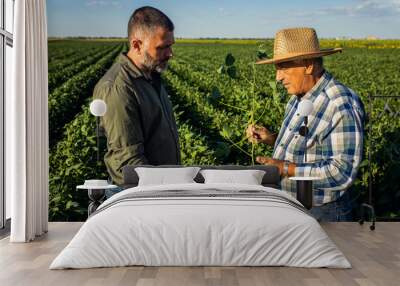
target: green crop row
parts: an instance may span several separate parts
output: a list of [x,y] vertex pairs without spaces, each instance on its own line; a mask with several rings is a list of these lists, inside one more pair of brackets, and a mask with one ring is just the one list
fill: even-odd
[[100,42],[96,42],[81,40],[61,40],[57,41],[49,41],[48,46],[48,56],[50,66],[54,62],[61,60],[67,59],[72,56],[77,56],[77,55],[86,53],[87,51],[101,46],[112,45],[118,44],[119,43],[106,42],[104,41]]
[[93,90],[94,86],[111,65],[115,58],[121,51],[124,46],[121,44],[115,48],[107,55],[94,64],[90,66],[78,74],[72,77],[61,86],[53,91],[49,96],[49,110],[50,146],[53,146],[59,137],[65,124],[70,121],[79,110],[84,101]]
[[91,65],[95,63],[114,50],[119,49],[119,47],[114,46],[107,49],[103,49],[98,51],[94,54],[85,56],[85,58],[57,71],[52,72],[48,78],[48,82],[49,92],[50,93],[56,88],[60,86],[65,82]]
[[98,52],[99,51],[104,49],[104,47],[99,45],[99,46],[90,47],[81,52],[77,53],[76,51],[71,53],[72,54],[66,54],[65,57],[54,59],[49,58],[49,62],[48,69],[49,75],[50,75],[54,72],[61,70],[61,69],[77,62],[85,58],[85,57],[90,56]]
[[[245,137],[245,129],[250,122],[250,118],[246,112],[239,115],[230,111],[222,109],[210,99],[210,95],[203,93],[174,74],[169,72],[163,75],[171,95],[171,99],[181,113],[182,118],[189,122],[203,133],[208,135],[211,145],[218,149],[221,145],[226,146],[228,151],[224,153],[225,157],[219,156],[218,164],[249,164],[253,163],[252,156],[257,153],[272,153],[269,147],[261,145],[252,146]],[[266,107],[259,102],[255,102],[256,109],[260,110]],[[262,118],[258,118],[259,122],[263,122]]]

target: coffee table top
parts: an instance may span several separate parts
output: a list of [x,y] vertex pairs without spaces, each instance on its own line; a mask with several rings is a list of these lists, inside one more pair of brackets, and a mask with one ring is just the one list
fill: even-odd
[[321,180],[321,178],[319,177],[289,177],[290,180],[297,181],[314,181]]
[[80,185],[75,188],[80,189],[84,189],[88,190],[88,189],[92,190],[99,189],[109,189],[118,188],[118,186],[116,185],[110,185],[100,186],[84,185]]

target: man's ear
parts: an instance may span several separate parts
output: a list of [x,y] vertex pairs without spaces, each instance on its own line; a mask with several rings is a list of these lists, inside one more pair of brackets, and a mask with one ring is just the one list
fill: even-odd
[[306,62],[306,66],[305,73],[307,75],[312,75],[315,69],[313,62],[313,61],[308,59]]
[[142,41],[136,38],[132,37],[130,41],[130,45],[132,50],[137,54],[141,54],[142,48]]

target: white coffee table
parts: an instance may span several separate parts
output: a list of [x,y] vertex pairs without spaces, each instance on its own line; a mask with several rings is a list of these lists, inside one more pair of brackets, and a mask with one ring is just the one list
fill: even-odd
[[104,200],[105,196],[105,192],[107,189],[111,189],[118,188],[118,186],[116,185],[103,185],[99,186],[93,185],[80,185],[75,188],[79,189],[83,189],[87,190],[89,199],[90,199],[90,202],[88,206],[88,217],[94,212],[95,212],[98,207]]

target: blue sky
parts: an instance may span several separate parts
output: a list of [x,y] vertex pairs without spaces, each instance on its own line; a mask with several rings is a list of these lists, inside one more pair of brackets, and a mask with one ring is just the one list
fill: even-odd
[[185,1],[181,0],[147,1],[123,0],[47,0],[48,26],[49,36],[125,36],[127,22],[134,9],[146,5],[154,6],[167,14],[173,21],[176,27],[175,33],[176,37],[221,37],[230,38],[235,37],[258,38],[273,37],[276,31],[282,28],[300,26],[310,26],[316,28],[320,37],[347,37],[360,38],[373,35],[382,38],[400,38],[400,0],[347,0],[323,1],[307,0],[278,1],[258,0],[254,1],[222,0]]

